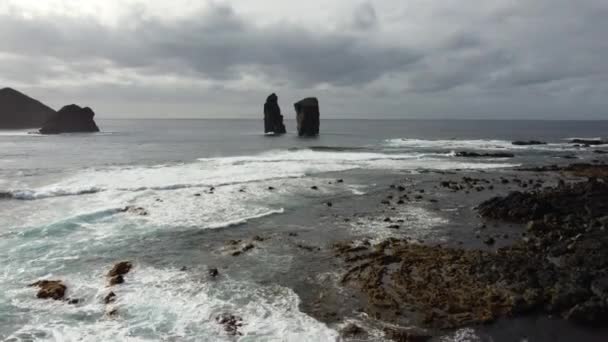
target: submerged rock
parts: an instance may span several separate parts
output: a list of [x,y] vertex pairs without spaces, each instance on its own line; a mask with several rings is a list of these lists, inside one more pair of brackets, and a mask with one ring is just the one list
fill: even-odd
[[231,314],[224,313],[216,317],[216,322],[223,326],[228,335],[235,336],[240,336],[243,334],[238,329],[243,326],[243,322],[242,318]]
[[0,90],[0,129],[11,129],[34,128],[39,128],[53,116],[56,114],[55,110],[30,97],[11,88],[5,88]]
[[99,129],[93,119],[95,114],[91,108],[87,107],[83,108],[77,105],[73,104],[64,107],[50,118],[42,127],[39,131],[42,134],[54,134],[78,132],[99,132]]
[[27,286],[32,287],[38,287],[39,289],[37,294],[37,298],[44,299],[49,299],[60,300],[64,299],[67,288],[61,280],[40,280]]
[[278,99],[277,95],[273,93],[268,97],[264,106],[264,117],[265,133],[283,134],[286,133],[286,130],[280,108],[278,104]]
[[299,136],[317,136],[319,133],[320,119],[319,104],[317,98],[312,97],[310,98],[306,98],[294,104],[295,109],[296,113],[298,132]]

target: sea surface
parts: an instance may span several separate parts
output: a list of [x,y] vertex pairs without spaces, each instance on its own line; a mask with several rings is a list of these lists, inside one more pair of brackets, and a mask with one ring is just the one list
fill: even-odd
[[[577,147],[567,143],[570,138],[602,138],[608,134],[608,121],[323,120],[318,138],[297,138],[294,121],[286,122],[289,133],[283,136],[264,136],[262,120],[99,120],[100,133],[44,136],[24,131],[0,131],[0,336],[0,341],[152,341],[336,341],[339,327],[322,323],[300,310],[301,298],[286,283],[267,279],[290,278],[302,266],[294,255],[266,253],[258,248],[247,259],[228,256],[214,249],[222,240],[263,229],[280,231],[281,226],[266,228],[274,221],[296,229],[316,220],[309,208],[332,198],[362,197],[379,185],[384,176],[426,170],[496,170],[526,165],[561,163],[574,157],[579,162],[589,162],[597,156],[593,151],[602,147]],[[124,285],[114,290],[119,300],[111,307],[119,309],[119,317],[109,317],[102,299],[109,291],[105,274],[114,262],[131,259],[136,266]],[[34,290],[26,285],[40,279],[63,279],[68,286],[68,297],[81,299],[77,305],[36,299]],[[242,336],[230,336],[215,319],[221,313],[235,314],[243,319]],[[456,158],[455,151],[492,152],[514,152],[516,158]],[[410,213],[429,225],[445,224],[443,219],[416,209]],[[207,269],[219,265],[228,269],[220,282],[208,280]],[[546,140],[547,145],[513,146],[511,140]],[[128,206],[145,208],[147,216],[133,215],[122,210]],[[319,192],[310,189],[317,184],[326,184]],[[331,180],[349,178],[345,186]]]

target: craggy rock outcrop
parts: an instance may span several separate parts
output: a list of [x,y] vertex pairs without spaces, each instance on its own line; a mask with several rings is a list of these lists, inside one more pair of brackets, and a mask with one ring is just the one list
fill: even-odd
[[541,141],[534,140],[531,140],[527,141],[514,141],[513,140],[512,145],[520,146],[539,145],[545,145],[548,143]]
[[94,121],[94,112],[88,107],[83,108],[73,104],[64,107],[49,119],[40,130],[40,134],[55,134],[75,132],[99,132],[99,129]]
[[503,152],[487,153],[482,153],[470,152],[462,151],[460,152],[456,152],[455,156],[458,157],[479,158],[513,158],[515,154]]
[[297,116],[297,120],[298,132],[299,136],[317,136],[319,133],[320,119],[319,104],[317,98],[310,97],[302,100],[294,104],[295,109]]
[[39,289],[37,294],[37,298],[43,299],[47,299],[62,300],[64,299],[67,288],[62,281],[58,280],[40,280],[27,286],[32,287],[38,287]]
[[0,90],[0,129],[39,128],[52,117],[57,113],[54,110],[38,101],[10,88],[5,88]]
[[491,322],[500,317],[535,312],[542,312],[560,316],[578,323],[599,326],[608,323],[608,194],[608,184],[594,179],[582,182],[562,185],[555,188],[525,193],[516,192],[505,197],[492,199],[479,206],[480,214],[485,217],[523,223],[528,222],[528,232],[523,240],[493,252],[419,245],[403,240],[389,239],[377,245],[345,243],[334,246],[335,253],[344,259],[349,268],[342,279],[342,283],[359,289],[367,300],[366,312],[374,317],[397,324],[403,324],[412,319],[427,327],[446,329]]
[[283,134],[287,132],[283,121],[283,115],[281,115],[281,110],[278,104],[278,99],[277,95],[273,93],[268,97],[264,106],[264,119],[265,133]]
[[132,263],[127,261],[116,263],[113,267],[108,273],[107,275],[109,279],[109,285],[112,286],[124,283],[124,276],[130,272],[132,268]]

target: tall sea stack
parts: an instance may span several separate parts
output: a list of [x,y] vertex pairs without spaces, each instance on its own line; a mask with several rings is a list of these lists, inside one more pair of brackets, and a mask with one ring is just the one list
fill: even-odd
[[99,128],[94,121],[94,113],[92,109],[88,107],[83,108],[77,105],[73,104],[64,107],[58,112],[48,121],[44,125],[40,130],[40,134],[55,134],[81,132],[99,132]]
[[306,98],[294,104],[295,109],[297,116],[297,120],[298,132],[299,136],[317,136],[319,133],[320,117],[319,108],[319,104],[317,98],[312,97],[310,98]]
[[12,129],[35,128],[39,128],[56,113],[54,110],[38,101],[10,88],[5,88],[0,90],[0,129]]
[[264,117],[265,133],[283,134],[286,133],[286,130],[280,108],[278,104],[278,99],[277,95],[273,93],[268,97],[264,106]]

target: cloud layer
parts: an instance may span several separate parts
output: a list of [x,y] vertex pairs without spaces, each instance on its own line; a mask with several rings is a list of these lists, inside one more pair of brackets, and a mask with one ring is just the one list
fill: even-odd
[[465,1],[414,0],[410,1],[385,0],[365,2],[335,1],[323,11],[305,7],[290,9],[287,5],[268,0],[208,2],[194,7],[188,0],[178,1],[170,8],[155,2],[102,2],[89,0],[76,7],[41,7],[35,3],[13,2],[0,10],[0,86],[12,86],[33,94],[57,107],[71,101],[94,106],[105,117],[258,117],[257,109],[267,93],[278,91],[285,107],[300,97],[315,95],[320,97],[326,114],[333,117],[502,118],[608,119],[606,92],[608,88],[608,44],[603,36],[608,30],[608,4],[601,0],[546,0],[516,1],[498,0],[473,6]]

